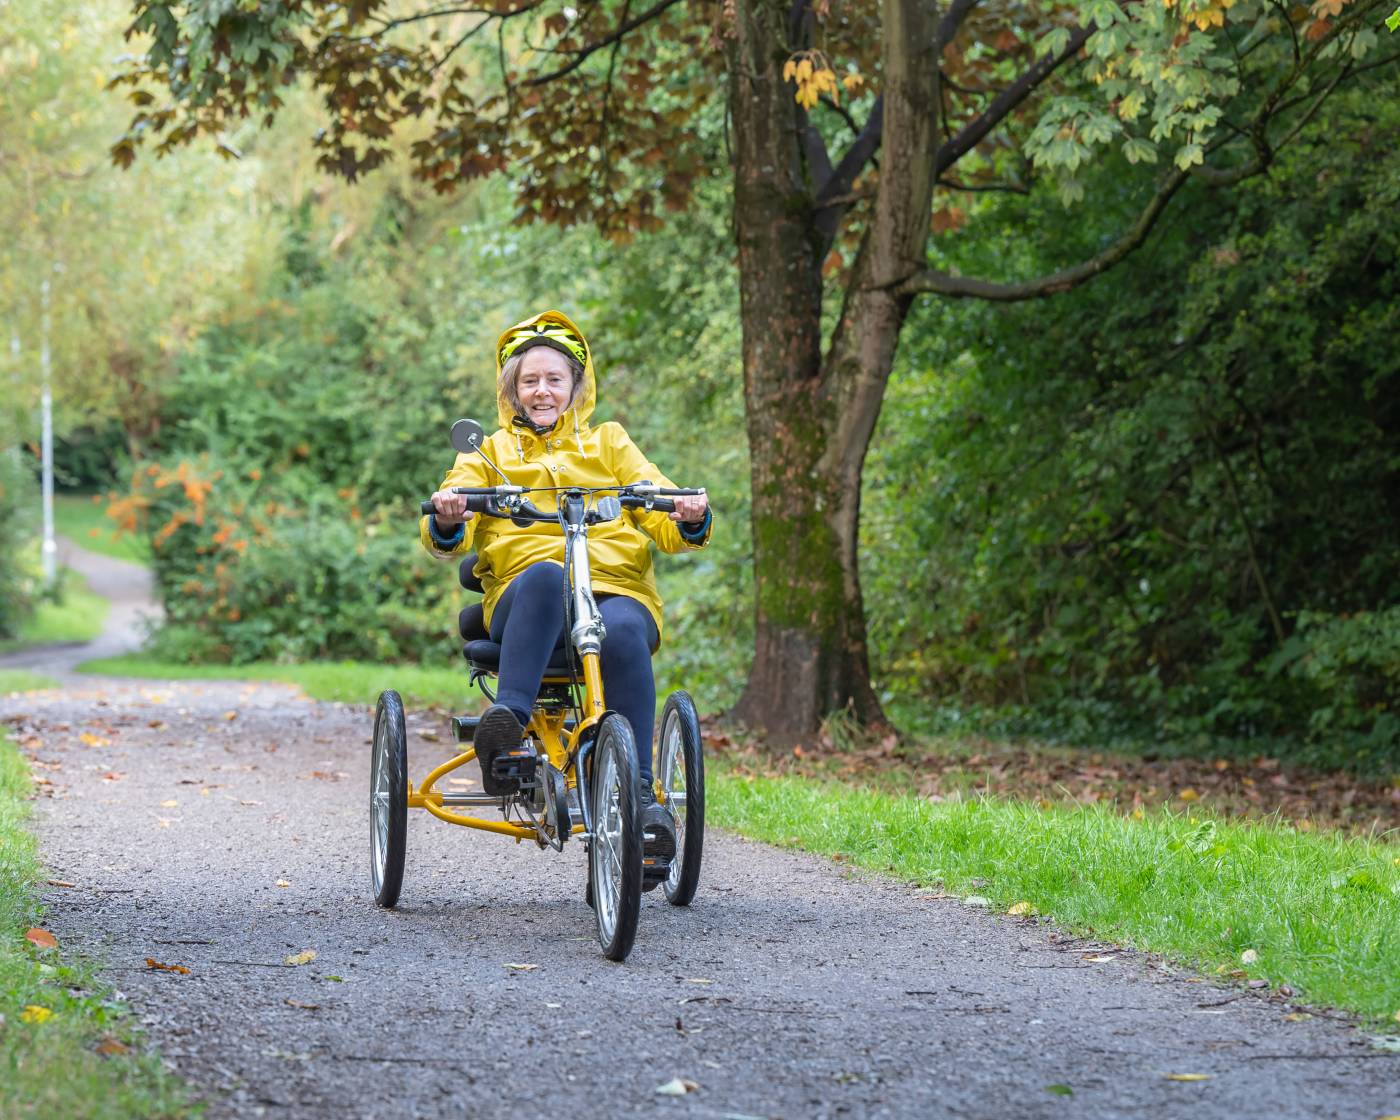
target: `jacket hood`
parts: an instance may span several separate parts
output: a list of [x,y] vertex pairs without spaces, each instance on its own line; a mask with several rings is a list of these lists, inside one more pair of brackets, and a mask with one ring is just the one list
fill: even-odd
[[[592,415],[596,402],[596,381],[590,346],[582,331],[562,312],[555,310],[546,310],[511,326],[500,335],[496,344],[496,379],[498,385],[502,364],[500,357],[501,349],[508,337],[518,330],[549,322],[560,324],[572,332],[582,341],[586,357],[581,392],[567,413],[555,425],[556,430],[564,431],[562,426],[572,413],[572,426],[585,426]],[[501,428],[508,432],[514,431],[512,424],[515,413],[502,394],[498,394],[498,418]]]

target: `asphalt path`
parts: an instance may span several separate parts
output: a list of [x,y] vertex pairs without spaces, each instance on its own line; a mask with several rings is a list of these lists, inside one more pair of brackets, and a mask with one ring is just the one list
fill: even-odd
[[[410,813],[407,872],[399,910],[380,911],[369,896],[368,771],[372,714],[364,708],[317,703],[282,685],[108,681],[70,676],[64,689],[0,697],[0,717],[31,759],[42,788],[35,820],[50,874],[48,925],[65,944],[99,956],[167,1062],[197,1088],[216,1117],[1117,1117],[1380,1117],[1400,1113],[1400,1055],[1383,1052],[1343,1016],[1300,1018],[1280,995],[1219,986],[1142,954],[1066,937],[1047,924],[992,915],[951,898],[711,831],[700,893],[687,910],[646,895],[636,949],[621,966],[601,958],[585,902],[582,850],[547,852]],[[442,716],[409,714],[410,775],[416,781],[451,750]]]

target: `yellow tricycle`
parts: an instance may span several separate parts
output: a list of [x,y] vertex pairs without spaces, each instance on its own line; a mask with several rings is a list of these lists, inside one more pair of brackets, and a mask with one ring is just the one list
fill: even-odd
[[[659,864],[644,858],[641,816],[641,784],[632,728],[626,718],[606,707],[599,663],[605,627],[592,591],[587,528],[620,517],[623,508],[671,511],[670,496],[700,493],[696,490],[664,489],[647,482],[604,488],[556,487],[558,511],[542,511],[529,500],[535,490],[506,483],[496,487],[458,488],[473,513],[514,519],[517,524],[557,523],[563,532],[567,598],[565,644],[551,656],[520,749],[497,756],[492,763],[493,785],[515,791],[505,795],[440,790],[439,782],[477,756],[472,743],[477,717],[453,717],[452,728],[462,752],[431,770],[416,788],[409,780],[403,703],[397,691],[385,690],[378,699],[372,744],[370,813],[372,881],[376,903],[389,909],[398,902],[404,871],[408,808],[424,809],[439,820],[538,844],[538,848],[561,851],[569,840],[582,840],[588,856],[586,895],[605,957],[624,960],[634,945],[643,891],[659,885],[671,905],[688,906],[698,886],[704,841],[704,758],[698,718],[689,694],[677,690],[666,699],[659,725],[654,769],[655,799],[672,815],[676,833],[676,856]],[[479,604],[463,612],[462,631],[472,680],[491,701],[501,647],[489,639]],[[451,431],[458,452],[482,454],[483,428],[473,420],[459,420]],[[463,585],[480,592],[468,559],[460,568]],[[469,814],[486,807],[499,810],[499,820]]]

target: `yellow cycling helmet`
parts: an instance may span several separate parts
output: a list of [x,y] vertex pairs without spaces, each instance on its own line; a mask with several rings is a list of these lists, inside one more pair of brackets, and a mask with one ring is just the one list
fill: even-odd
[[581,366],[586,365],[586,351],[582,340],[568,328],[556,322],[541,321],[513,332],[502,345],[499,354],[499,359],[502,364],[513,356],[537,345],[548,346],[576,360]]

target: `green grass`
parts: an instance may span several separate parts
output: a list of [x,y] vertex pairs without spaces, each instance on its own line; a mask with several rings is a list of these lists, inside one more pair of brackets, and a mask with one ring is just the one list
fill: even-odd
[[165,679],[282,681],[298,685],[310,696],[319,700],[373,704],[382,690],[393,687],[409,706],[459,709],[474,702],[479,693],[468,685],[469,678],[464,669],[434,669],[355,662],[336,662],[295,664],[255,663],[244,665],[190,665],[152,660],[135,655],[89,661],[77,667],[80,672],[112,676]]
[[108,601],[90,591],[81,576],[67,569],[62,572],[63,589],[59,602],[38,601],[34,613],[21,625],[18,637],[0,643],[0,652],[56,643],[90,641],[101,633],[109,605]]
[[[708,773],[707,813],[712,823],[776,845],[797,847],[951,892],[981,895],[1003,909],[1025,901],[1066,928],[1157,953],[1233,979],[1262,978],[1292,987],[1296,999],[1388,1018],[1400,1012],[1400,843],[1296,832],[1287,827],[1230,823],[1205,816],[1155,813],[1134,820],[1103,806],[1043,809],[1027,803],[986,800],[936,803],[798,778],[749,778],[714,765]],[[1244,967],[1240,955],[1252,948],[1258,961]]]
[[150,563],[150,549],[146,539],[129,533],[118,533],[115,525],[105,514],[107,502],[99,496],[97,501],[90,495],[64,494],[55,496],[54,513],[56,531],[70,539],[81,548],[115,558],[141,564]]
[[[65,1117],[113,1120],[187,1116],[191,1112],[183,1088],[166,1073],[156,1057],[139,1055],[130,1016],[99,980],[92,964],[64,952],[61,915],[45,922],[35,895],[42,876],[33,839],[23,827],[31,785],[27,768],[14,744],[0,734],[0,1079],[4,1085],[0,1113],[9,1118]],[[25,939],[27,929],[47,928],[60,940],[58,949],[39,950]]]
[[58,682],[52,678],[25,670],[0,669],[0,694],[54,688]]

